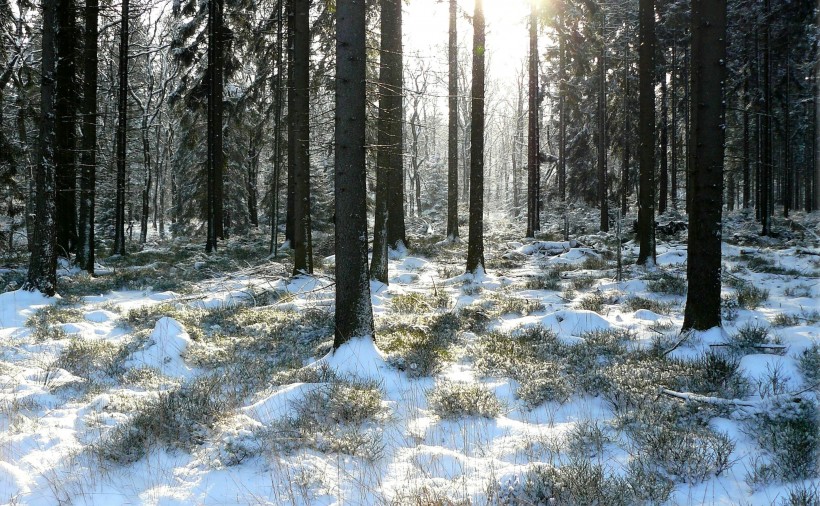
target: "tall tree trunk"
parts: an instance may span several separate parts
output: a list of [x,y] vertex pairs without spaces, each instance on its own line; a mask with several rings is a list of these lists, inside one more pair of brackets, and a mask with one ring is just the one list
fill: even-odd
[[485,270],[484,247],[483,243],[484,181],[484,140],[485,54],[486,50],[485,39],[485,23],[482,0],[475,0],[475,8],[473,20],[474,35],[472,48],[473,58],[472,74],[471,115],[470,191],[468,250],[466,268],[467,273],[479,274]]
[[113,249],[113,254],[122,255],[126,254],[125,245],[125,226],[126,170],[127,124],[128,80],[128,49],[129,27],[129,0],[122,0],[118,75],[119,79],[118,106],[118,120],[116,134],[116,162],[117,168],[116,187],[115,222],[115,233]]
[[520,147],[523,143],[523,131],[524,127],[523,114],[523,76],[519,81],[516,114],[516,120],[515,131],[513,135],[513,142],[511,152],[512,161],[513,211],[513,217],[518,218],[521,213],[521,206],[519,164],[520,166],[523,157],[522,150]]
[[630,124],[629,89],[629,43],[627,42],[624,49],[624,97],[623,102],[624,106],[623,117],[624,121],[623,130],[623,139],[624,145],[622,162],[621,167],[621,214],[624,218],[628,211],[629,180],[630,149],[631,144],[630,140],[631,134]]
[[374,332],[368,264],[365,151],[366,75],[366,28],[364,0],[347,0],[336,4],[336,83],[335,100],[336,106],[335,125],[335,214],[337,218],[335,228],[336,302],[334,350],[354,337],[372,337]]
[[294,234],[293,238],[294,260],[294,275],[304,272],[313,272],[308,263],[308,228],[310,212],[310,175],[309,142],[310,131],[309,118],[309,85],[310,23],[309,17],[310,0],[293,0],[294,11],[292,19],[293,23],[293,108],[289,113],[289,120],[293,122],[294,142],[294,174],[295,184],[294,207]]
[[558,90],[559,96],[559,137],[558,141],[559,145],[558,176],[559,198],[562,203],[566,201],[566,125],[567,120],[566,105],[566,45],[564,33],[559,33],[558,37],[559,43],[559,65],[558,72],[559,86]]
[[693,126],[691,143],[694,147],[692,165],[692,205],[690,211],[687,266],[688,292],[684,316],[683,329],[705,330],[720,325],[721,287],[721,220],[724,146],[725,132],[723,128],[725,118],[723,99],[723,85],[725,77],[726,37],[726,0],[692,0],[692,58]]
[[447,237],[451,242],[459,237],[458,224],[458,85],[458,68],[457,64],[458,56],[457,27],[457,0],[449,0],[449,32],[448,55],[448,194]]
[[742,146],[743,152],[742,156],[743,170],[743,208],[748,210],[750,203],[751,192],[750,143],[750,117],[749,110],[751,106],[749,95],[749,78],[747,74],[744,80],[743,105],[743,133]]
[[68,258],[75,251],[77,239],[77,209],[76,204],[77,152],[77,105],[78,101],[76,68],[77,52],[76,4],[74,0],[58,0],[56,41],[57,49],[57,75],[55,112],[56,116],[55,133],[55,153],[57,196],[57,254]]
[[295,124],[290,117],[295,107],[294,83],[294,50],[293,46],[295,34],[294,29],[294,16],[295,0],[285,0],[287,12],[287,111],[288,118],[287,125],[287,172],[285,240],[289,246],[293,247],[295,224],[294,220],[296,192],[295,162],[296,134],[294,130]]
[[534,237],[536,231],[540,231],[538,200],[539,168],[538,155],[539,150],[538,127],[538,95],[539,91],[538,80],[538,43],[537,30],[538,26],[536,2],[532,2],[529,24],[529,56],[528,105],[528,144],[527,155],[528,177],[528,215],[526,237]]
[[677,93],[677,75],[678,71],[677,58],[677,40],[675,40],[672,47],[671,95],[671,123],[670,127],[671,135],[671,143],[670,186],[671,206],[673,210],[677,210],[677,195],[678,191],[677,180],[678,176],[677,172],[678,158],[678,143],[677,110],[678,106]]
[[793,205],[792,203],[793,183],[793,171],[791,158],[790,139],[791,134],[790,129],[790,117],[791,113],[790,108],[790,65],[789,60],[790,56],[789,43],[787,34],[786,49],[785,75],[786,83],[785,97],[783,104],[783,125],[784,131],[783,146],[783,209],[784,217],[788,217]]
[[655,170],[655,98],[654,94],[655,54],[654,0],[640,0],[639,7],[640,34],[639,57],[639,97],[640,178],[638,224],[639,255],[637,263],[641,265],[655,262],[654,196],[655,188],[654,174]]
[[403,140],[403,67],[402,26],[402,12],[400,0],[389,0],[388,4],[390,8],[389,35],[385,41],[388,45],[382,53],[381,57],[388,57],[387,65],[390,71],[388,84],[391,114],[387,123],[389,134],[386,139],[391,147],[386,171],[388,192],[387,207],[387,239],[389,247],[395,249],[403,249],[407,244],[404,201],[405,197],[403,153],[404,149]]
[[772,135],[771,131],[772,115],[771,77],[770,44],[770,10],[770,0],[764,0],[763,53],[763,108],[761,122],[761,180],[760,199],[761,223],[762,227],[761,235],[767,236],[771,231],[770,227],[771,205],[770,201],[772,184]]
[[403,196],[396,194],[396,173],[401,177],[402,91],[401,26],[401,0],[381,0],[381,40],[379,78],[379,105],[377,126],[376,181],[376,202],[371,273],[372,278],[388,284],[388,247],[391,246],[389,233],[391,220],[396,216],[389,213],[390,199],[399,199],[398,205],[403,206]]
[[76,260],[78,266],[90,274],[94,274],[95,251],[94,236],[96,192],[97,119],[98,47],[98,23],[99,7],[98,0],[87,0],[84,11],[85,21],[84,44],[83,56],[84,66],[83,96],[80,105],[80,115],[82,119],[82,132],[80,158],[81,171],[80,186],[80,201],[78,235],[78,244]]
[[599,84],[597,109],[598,131],[597,161],[598,169],[598,196],[600,208],[600,230],[603,232],[609,232],[609,212],[607,166],[606,154],[607,150],[606,119],[606,45],[604,37],[604,20],[602,20],[601,35],[601,45],[598,64]]
[[273,176],[270,187],[271,195],[270,223],[271,227],[271,232],[269,252],[275,256],[278,252],[278,242],[279,200],[282,163],[281,149],[282,145],[282,127],[283,93],[283,78],[284,70],[283,66],[284,38],[283,30],[286,0],[277,0],[277,36],[275,60],[276,72],[276,77],[274,81],[274,131]]
[[224,199],[223,182],[224,161],[223,144],[223,82],[224,60],[223,34],[224,30],[224,0],[211,0],[209,4],[208,31],[208,80],[209,84],[207,133],[208,137],[207,172],[208,185],[207,206],[207,229],[206,252],[216,251],[218,240],[225,238],[224,223],[225,218],[223,203]]
[[141,129],[141,133],[143,149],[143,161],[145,173],[145,184],[141,191],[142,203],[140,219],[140,244],[145,244],[147,240],[148,222],[150,210],[150,191],[152,184],[152,165],[150,153],[148,113],[148,105],[146,105],[143,115]]
[[668,114],[668,88],[666,82],[665,72],[661,73],[661,109],[660,132],[660,166],[659,199],[658,214],[662,214],[666,212],[667,205],[668,183],[669,176],[668,171],[668,124],[667,120]]
[[33,237],[27,280],[22,288],[32,291],[38,290],[48,296],[54,296],[57,287],[56,266],[57,255],[56,248],[56,195],[54,157],[55,127],[55,116],[56,52],[55,42],[56,16],[57,0],[42,0],[43,21],[42,32],[42,56],[40,120],[39,153],[35,179],[35,217]]

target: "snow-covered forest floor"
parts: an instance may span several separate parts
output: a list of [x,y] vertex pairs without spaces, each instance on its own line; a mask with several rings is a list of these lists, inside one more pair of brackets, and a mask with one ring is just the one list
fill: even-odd
[[[748,215],[732,214],[724,227],[724,329],[679,336],[685,295],[685,232],[659,237],[657,268],[635,267],[636,244],[624,244],[622,281],[617,280],[615,235],[581,233],[581,226],[594,231],[594,213],[571,216],[572,241],[565,243],[556,224],[537,241],[520,241],[519,226],[496,216],[489,222],[486,242],[487,274],[475,279],[463,275],[466,244],[437,244],[441,237],[412,236],[410,253],[390,260],[390,286],[372,283],[378,349],[365,340],[353,340],[332,356],[334,286],[327,238],[316,236],[316,275],[291,279],[286,257],[267,261],[266,241],[232,240],[217,255],[205,256],[201,244],[165,243],[125,257],[104,259],[98,278],[62,268],[58,300],[18,290],[25,271],[13,264],[0,271],[0,479],[0,504],[381,504],[414,505],[483,504],[555,504],[818,504],[820,500],[820,423],[817,406],[820,377],[820,214],[798,217],[774,239],[761,239]],[[545,223],[564,224],[554,216]]]

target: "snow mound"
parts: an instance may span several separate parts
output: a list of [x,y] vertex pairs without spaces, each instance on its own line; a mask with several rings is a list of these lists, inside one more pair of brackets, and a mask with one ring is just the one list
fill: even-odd
[[656,265],[677,265],[685,263],[687,259],[687,254],[686,250],[671,250],[657,256],[656,261]]
[[4,461],[0,461],[0,501],[4,504],[10,504],[17,501],[17,496],[30,492],[28,484],[30,481],[27,474],[22,469]]
[[526,255],[543,254],[551,256],[562,254],[577,246],[577,241],[573,240],[571,241],[558,242],[552,241],[537,241],[519,247],[515,249],[516,252]]
[[0,294],[0,328],[20,327],[24,325],[26,320],[38,309],[47,305],[53,304],[57,298],[50,298],[43,295],[37,291],[34,292],[20,289]]
[[191,370],[185,363],[182,356],[191,342],[191,339],[180,322],[170,317],[163,317],[156,323],[148,342],[144,348],[134,353],[127,363],[128,367],[150,367],[158,370],[165,375],[177,377],[184,377],[189,375]]
[[648,321],[655,321],[660,320],[661,316],[654,312],[646,309],[640,309],[634,312],[634,316],[636,319]]
[[242,408],[242,412],[254,420],[264,425],[268,425],[287,416],[294,414],[293,405],[312,391],[321,386],[320,384],[295,383],[281,387],[268,396],[249,406]]
[[557,333],[559,337],[568,336],[579,336],[586,332],[601,330],[606,330],[614,327],[614,325],[593,311],[585,310],[559,310],[542,318],[540,324],[546,328],[550,328]]
[[400,269],[411,270],[421,270],[425,268],[429,265],[429,262],[423,259],[415,257],[406,257],[403,261],[399,267]]
[[375,345],[371,337],[353,337],[337,349],[314,363],[311,367],[320,367],[326,365],[342,376],[348,375],[364,379],[373,379],[385,387],[389,392],[398,390],[405,386],[406,381],[404,375],[385,362],[385,356]]
[[118,317],[117,314],[110,311],[104,310],[95,310],[84,313],[83,318],[89,322],[98,323],[102,323],[115,320]]

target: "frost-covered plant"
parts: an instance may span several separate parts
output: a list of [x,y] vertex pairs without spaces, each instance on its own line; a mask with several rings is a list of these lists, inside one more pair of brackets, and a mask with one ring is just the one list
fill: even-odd
[[447,308],[449,302],[449,298],[447,294],[443,292],[435,293],[409,292],[407,293],[394,295],[390,302],[393,311],[404,314],[421,313],[429,312],[441,309]]
[[140,405],[128,420],[113,428],[95,444],[93,451],[102,458],[123,464],[132,463],[142,458],[150,448],[160,445],[175,448],[188,449],[203,442],[210,428],[236,405],[236,399],[226,394],[222,389],[223,378],[216,376],[199,377],[177,388],[159,393],[156,397]]
[[90,340],[73,338],[62,351],[55,364],[58,367],[66,370],[75,375],[89,380],[98,379],[100,375],[111,376],[118,374],[122,361],[121,347],[104,340]]
[[611,444],[615,441],[609,432],[609,427],[596,420],[582,420],[574,425],[566,437],[566,441],[564,445],[571,456],[578,458],[592,458],[602,455],[606,445]]
[[747,477],[747,481],[756,484],[763,484],[761,480],[774,479],[788,481],[795,481],[815,477],[820,469],[820,413],[816,404],[808,399],[801,399],[799,403],[791,399],[775,398],[767,409],[763,409],[746,422],[745,431],[754,438],[762,449],[767,453],[768,461],[759,463],[754,473]]
[[747,353],[754,350],[758,346],[766,344],[768,341],[769,331],[768,327],[754,323],[748,323],[737,329],[736,333],[730,336],[729,344],[733,350]]
[[738,311],[740,308],[737,297],[737,294],[732,294],[728,295],[721,296],[721,318],[725,321],[730,322],[736,320],[738,316]]
[[378,422],[384,420],[388,413],[382,401],[382,393],[374,381],[332,377],[332,381],[320,384],[301,399],[292,403],[294,414],[283,419],[260,431],[258,437],[265,447],[282,452],[289,452],[302,447],[312,448],[325,453],[342,453],[364,458],[370,461],[378,460],[384,447]]
[[596,278],[589,276],[581,276],[570,279],[570,287],[575,290],[584,290],[588,289],[594,285],[597,280]]
[[758,287],[750,283],[745,283],[737,289],[737,302],[740,308],[750,310],[757,308],[769,298],[769,291]]
[[555,291],[559,290],[561,288],[560,283],[560,272],[554,269],[550,269],[544,274],[528,277],[525,282],[524,286],[528,289],[548,290]]
[[442,364],[451,358],[449,347],[455,337],[455,333],[448,336],[438,334],[423,328],[407,328],[385,333],[376,334],[376,339],[378,347],[388,355],[388,361],[399,369],[405,371],[411,376],[415,377],[432,375],[440,369]]
[[427,399],[429,407],[433,413],[443,419],[455,419],[467,416],[475,416],[489,418],[494,418],[501,412],[501,404],[494,394],[483,385],[457,382],[444,381],[436,384],[434,388],[427,392]]
[[623,305],[624,310],[632,312],[642,309],[648,310],[658,314],[668,314],[672,308],[672,304],[667,302],[662,302],[646,298],[635,296],[627,298]]
[[799,364],[801,372],[807,383],[816,387],[820,382],[820,343],[814,342],[812,346],[804,350],[799,357]]
[[605,300],[601,293],[594,293],[584,297],[579,301],[578,306],[579,309],[591,311],[598,313],[602,313],[604,309],[604,304]]
[[688,483],[700,482],[713,475],[719,475],[729,467],[731,454],[734,449],[734,442],[725,434],[703,427],[678,426],[666,423],[661,423],[632,434],[637,444],[642,458],[664,470],[669,475]]
[[562,367],[556,362],[538,362],[528,367],[521,366],[522,371],[517,375],[520,385],[516,392],[517,397],[521,399],[528,407],[535,407],[545,402],[553,402],[564,403],[572,393],[572,389],[565,375],[561,373]]
[[638,456],[630,461],[627,467],[627,471],[626,480],[629,485],[637,503],[644,504],[663,504],[667,502],[674,488],[675,484],[665,473],[661,471],[657,465],[642,456]]
[[646,284],[649,291],[656,293],[660,293],[678,295],[683,295],[686,293],[687,285],[686,279],[682,277],[673,274],[663,273],[657,278],[648,280]]
[[693,372],[690,379],[686,384],[686,390],[705,395],[732,398],[743,398],[749,391],[749,382],[740,372],[740,360],[733,354],[725,354],[713,352],[708,352],[692,362]]
[[559,467],[542,464],[533,465],[523,476],[514,476],[499,487],[498,505],[509,506],[528,504],[587,504],[591,505],[595,504],[616,506],[633,504],[634,497],[626,481],[614,474],[607,473],[601,465],[585,460],[577,460]]
[[515,314],[521,316],[525,316],[535,312],[543,310],[544,306],[536,299],[530,299],[514,296],[508,293],[494,292],[487,296],[482,304],[488,309],[493,317],[498,317],[509,314]]

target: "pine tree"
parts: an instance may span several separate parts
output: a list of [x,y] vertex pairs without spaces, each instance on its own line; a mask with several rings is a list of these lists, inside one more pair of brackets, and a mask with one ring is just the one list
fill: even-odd
[[95,237],[94,233],[95,219],[97,147],[97,131],[98,33],[98,25],[99,5],[98,0],[87,0],[84,11],[85,23],[83,58],[84,64],[83,98],[80,107],[80,116],[82,120],[82,134],[80,156],[81,175],[80,180],[80,204],[78,228],[78,243],[76,261],[78,267],[94,275],[95,249]]
[[293,24],[293,109],[289,111],[289,121],[293,123],[294,141],[294,178],[295,184],[294,207],[294,232],[292,246],[294,250],[294,275],[304,272],[312,272],[312,266],[308,261],[310,249],[310,173],[309,140],[310,135],[309,86],[310,24],[309,14],[310,8],[310,0],[293,0],[293,15],[291,19]]
[[453,241],[459,237],[458,224],[458,84],[458,56],[457,33],[457,0],[449,0],[449,33],[448,56],[448,192],[447,238]]
[[539,91],[538,80],[538,26],[536,2],[532,2],[529,23],[529,74],[528,87],[529,93],[528,108],[528,145],[527,154],[528,174],[527,207],[528,211],[526,237],[534,237],[535,232],[540,230],[539,209],[539,157],[538,118],[539,104],[538,95]]
[[224,44],[224,0],[210,0],[208,6],[208,97],[207,142],[208,148],[207,161],[207,227],[206,252],[216,251],[218,240],[225,238],[223,205],[224,197],[224,184],[223,180],[224,166],[223,136]]
[[403,197],[396,185],[396,174],[402,175],[402,82],[403,78],[401,28],[401,0],[381,0],[381,37],[378,93],[379,101],[377,128],[376,177],[376,196],[371,277],[384,283],[388,283],[388,246],[397,247],[397,243],[390,243],[391,220],[399,219],[396,211],[390,213],[390,207],[403,206]]
[[473,18],[474,37],[473,42],[473,54],[471,106],[470,190],[468,253],[466,267],[468,273],[477,274],[484,271],[485,267],[483,236],[484,191],[484,121],[485,113],[484,109],[485,85],[485,23],[482,0],[475,0],[475,10]]
[[638,236],[640,247],[637,263],[641,265],[655,261],[654,195],[655,191],[655,97],[654,93],[655,59],[655,25],[654,0],[639,0],[639,36],[640,40],[639,51],[639,137],[640,143]]
[[113,254],[122,255],[126,254],[125,243],[126,177],[127,121],[128,87],[129,16],[129,0],[123,0],[121,8],[120,31],[119,64],[118,76],[119,80],[118,105],[118,120],[116,134],[116,159],[117,173],[116,177],[115,234],[113,249]]
[[56,247],[56,205],[55,158],[55,104],[56,64],[57,56],[55,39],[57,0],[42,0],[43,21],[42,32],[42,55],[40,120],[39,153],[35,177],[35,216],[33,238],[26,284],[22,288],[33,291],[38,290],[45,295],[52,296],[56,293],[57,284],[56,271],[57,252]]
[[721,287],[721,215],[722,207],[725,111],[723,101],[724,92],[726,47],[726,0],[692,0],[692,104],[692,130],[690,143],[693,147],[691,183],[693,192],[691,199],[687,269],[688,289],[683,328],[703,330],[720,325]]
[[366,14],[365,0],[343,0],[336,5],[336,81],[335,104],[335,210],[336,220],[335,235],[336,299],[334,350],[353,337],[372,336],[374,331],[368,264],[365,152],[366,68]]

